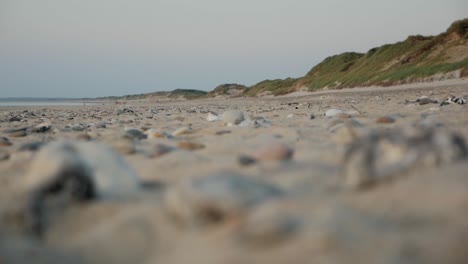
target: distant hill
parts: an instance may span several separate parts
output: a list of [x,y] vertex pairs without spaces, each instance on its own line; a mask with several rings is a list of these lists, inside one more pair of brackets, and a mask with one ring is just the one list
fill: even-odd
[[422,81],[427,81],[448,78],[459,78],[468,76],[468,19],[463,19],[452,24],[447,31],[436,36],[410,36],[406,40],[393,44],[389,44],[371,49],[366,53],[349,52],[329,57],[314,67],[303,77],[295,79],[290,78],[282,80],[269,80],[263,81],[249,88],[246,95],[257,95],[268,92],[274,95],[278,95],[300,90],[311,91],[324,88],[337,89],[346,87],[367,86],[375,85],[384,86]]
[[410,36],[403,41],[370,49],[367,53],[346,52],[338,55],[330,56],[314,67],[304,77],[270,80],[265,80],[249,87],[238,84],[223,84],[218,86],[210,92],[195,90],[178,89],[171,92],[157,92],[148,94],[132,95],[121,97],[108,97],[104,99],[140,99],[157,97],[193,99],[208,97],[235,97],[244,96],[279,95],[290,93],[296,91],[312,91],[320,89],[338,89],[347,87],[368,86],[385,86],[416,82],[468,77],[468,18],[454,22],[445,32],[435,36]]

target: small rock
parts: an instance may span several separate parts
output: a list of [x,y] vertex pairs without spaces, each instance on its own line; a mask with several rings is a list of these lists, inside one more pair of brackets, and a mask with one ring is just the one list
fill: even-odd
[[258,161],[279,161],[290,160],[294,154],[294,150],[284,144],[280,143],[273,143],[267,146],[263,147],[262,147],[249,155],[249,156]]
[[29,142],[21,145],[18,149],[18,151],[30,151],[34,152],[40,150],[45,144],[45,142],[41,141],[36,141],[34,142]]
[[217,115],[213,113],[209,112],[207,116],[206,120],[210,122],[219,121],[222,119]]
[[348,111],[337,109],[330,109],[326,111],[325,116],[329,118],[334,117],[348,117],[359,114],[357,111]]
[[10,146],[14,144],[6,137],[0,137],[0,146],[6,147],[4,146]]
[[229,130],[228,130],[222,130],[215,132],[215,135],[220,135],[229,134],[233,132]]
[[228,111],[225,111],[222,116],[222,121],[228,126],[238,125],[240,123],[245,120],[244,114],[242,111],[232,110]]
[[380,117],[376,119],[376,123],[383,124],[387,124],[394,123],[396,120],[394,118],[387,116],[382,116],[384,117]]
[[137,129],[131,128],[126,128],[123,137],[126,138],[134,140],[139,140],[144,139],[146,138],[146,134],[141,131]]
[[8,134],[8,136],[13,137],[23,137],[27,135],[27,128],[21,128],[17,129],[8,129],[3,131],[3,133]]
[[457,160],[466,160],[468,157],[468,148],[463,137],[456,134],[447,132],[442,129],[435,127],[414,126],[414,127],[399,128],[381,131],[374,131],[354,141],[348,148],[344,156],[344,166],[345,182],[347,186],[358,189],[367,187],[373,184],[390,179],[394,176],[405,172],[420,165],[425,167],[430,166],[437,166],[443,164],[448,164]]
[[148,139],[163,138],[168,138],[172,136],[167,133],[159,130],[154,129],[150,129],[146,131],[145,132],[145,133]]
[[32,132],[37,133],[43,133],[49,131],[52,127],[52,125],[48,123],[42,123],[40,124],[39,124],[35,126],[31,129]]
[[95,127],[99,129],[102,129],[107,128],[107,122],[102,121],[97,123],[96,123]]
[[197,150],[205,148],[205,145],[197,143],[187,141],[183,141],[178,143],[178,147],[182,149],[193,151],[193,150]]
[[87,141],[93,140],[92,139],[91,135],[87,133],[82,133],[84,134],[79,134],[77,137],[77,139]]
[[83,125],[79,124],[75,124],[71,126],[71,130],[80,132],[84,130],[85,128]]
[[239,164],[243,166],[248,166],[256,163],[257,161],[256,159],[247,155],[240,155],[238,159]]
[[95,198],[114,199],[131,198],[138,192],[140,183],[136,174],[126,164],[122,158],[102,145],[90,142],[53,142],[44,147],[35,157],[27,174],[21,179],[21,191],[28,196],[28,204],[25,213],[30,230],[37,234],[41,234],[47,227],[51,215],[56,211],[60,212],[73,204],[87,201]]
[[314,119],[316,118],[314,114],[311,114],[309,119],[313,120]]
[[189,126],[184,126],[186,127],[182,127],[176,130],[172,133],[172,136],[177,136],[193,133],[193,131],[191,127]]
[[201,177],[191,178],[181,183],[176,187],[168,191],[165,197],[165,206],[171,216],[181,224],[192,225],[203,225],[220,223],[247,213],[248,210],[266,201],[283,196],[284,192],[275,186],[260,182],[239,174],[232,172],[223,172]]
[[18,116],[14,116],[10,118],[9,117],[9,122],[19,122],[23,119],[22,118]]

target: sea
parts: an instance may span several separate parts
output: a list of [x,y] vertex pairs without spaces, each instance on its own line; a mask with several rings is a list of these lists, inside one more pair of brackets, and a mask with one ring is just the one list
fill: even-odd
[[80,106],[91,105],[95,105],[98,103],[92,102],[71,101],[0,101],[0,107],[5,106]]

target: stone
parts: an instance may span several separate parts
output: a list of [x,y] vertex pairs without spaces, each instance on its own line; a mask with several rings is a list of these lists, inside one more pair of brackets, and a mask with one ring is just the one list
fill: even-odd
[[233,172],[221,172],[201,177],[189,178],[179,184],[168,191],[164,199],[165,208],[169,214],[177,223],[188,226],[201,226],[209,224],[218,224],[243,215],[256,206],[270,200],[284,196],[284,192],[276,186],[261,182]]
[[25,213],[28,227],[31,231],[37,234],[42,234],[47,227],[50,216],[55,211],[60,211],[73,205],[95,199],[131,199],[139,192],[140,183],[136,174],[131,168],[127,166],[123,158],[116,154],[106,147],[100,144],[92,142],[82,142],[64,141],[50,143],[37,153],[27,173],[22,179],[20,189],[27,197],[28,202]]
[[107,122],[103,121],[99,121],[101,122],[97,122],[95,126],[96,128],[101,129],[107,128]]
[[176,130],[172,133],[172,136],[179,136],[193,133],[193,131],[191,127],[189,126],[186,126],[182,127]]
[[293,149],[289,147],[282,143],[273,143],[266,146],[260,148],[249,155],[251,157],[255,160],[260,161],[282,161],[289,160],[293,157],[294,151]]
[[80,132],[84,130],[86,128],[81,124],[75,124],[71,126],[71,130]]
[[148,139],[165,138],[173,137],[171,135],[165,132],[158,130],[154,129],[150,129],[146,131],[145,130],[145,135],[146,135]]
[[243,121],[245,120],[244,114],[242,111],[232,110],[228,110],[230,111],[225,111],[222,116],[222,121],[223,121],[225,125],[230,126],[237,125]]
[[16,128],[12,129],[8,129],[3,131],[4,134],[8,134],[8,136],[13,137],[23,137],[27,135],[27,128]]
[[23,119],[22,118],[18,116],[14,116],[10,118],[9,117],[9,122],[19,122]]
[[219,121],[222,119],[219,116],[213,113],[209,112],[206,118],[207,121],[210,122]]
[[328,109],[325,113],[325,117],[331,118],[334,117],[348,117],[359,114],[357,111],[347,111],[339,109]]
[[368,187],[379,182],[386,181],[417,167],[432,167],[444,164],[449,164],[458,160],[466,160],[468,157],[468,148],[464,139],[461,135],[449,132],[437,127],[415,126],[409,127],[373,131],[366,135],[355,140],[346,150],[343,161],[344,161],[343,168],[345,180],[345,185],[355,189],[359,189]]
[[146,134],[143,132],[137,129],[133,128],[126,128],[124,133],[123,136],[125,138],[131,139],[134,140],[139,140],[144,139],[146,138]]
[[36,133],[43,133],[49,131],[52,127],[53,126],[49,123],[41,123],[31,128],[31,132]]
[[9,146],[13,145],[13,144],[10,139],[9,139],[6,137],[1,137],[0,135],[0,146],[6,147],[4,146]]
[[228,130],[219,130],[221,131],[217,131],[216,130],[215,135],[223,135],[232,133],[232,131]]
[[377,118],[375,122],[381,124],[390,124],[395,122],[396,120],[393,118],[388,116],[385,116]]
[[42,148],[45,144],[45,142],[41,141],[33,141],[35,142],[30,142],[22,144],[18,149],[18,151],[30,151],[34,152],[37,151]]
[[182,141],[177,144],[178,147],[182,149],[191,151],[196,150],[202,149],[205,148],[205,145],[198,143],[187,141]]

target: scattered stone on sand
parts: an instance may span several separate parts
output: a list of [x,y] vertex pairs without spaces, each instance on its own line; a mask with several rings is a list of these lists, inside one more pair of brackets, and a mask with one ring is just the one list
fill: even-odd
[[38,234],[42,233],[47,227],[50,215],[56,210],[60,211],[75,203],[79,203],[96,198],[109,199],[122,199],[133,198],[139,190],[140,183],[134,171],[128,167],[122,158],[101,144],[90,142],[72,142],[65,141],[51,143],[44,147],[34,158],[28,172],[22,179],[20,189],[27,197],[28,204],[26,208],[27,224],[31,231]]
[[138,129],[132,128],[126,128],[124,132],[123,137],[126,138],[134,140],[139,140],[144,139],[146,138],[146,134]]
[[381,124],[390,124],[395,122],[396,120],[392,117],[387,116],[383,116],[378,118],[377,118],[375,122]]
[[176,137],[177,136],[185,135],[193,133],[193,131],[191,127],[189,126],[186,126],[182,127],[176,130],[172,133],[172,136]]
[[219,121],[222,119],[217,115],[211,112],[209,112],[206,118],[206,120],[210,122]]
[[223,121],[225,125],[230,126],[238,125],[239,124],[245,119],[244,114],[242,111],[232,110],[228,110],[230,111],[225,111],[222,116],[222,121]]
[[8,135],[10,137],[23,137],[27,135],[27,129],[26,127],[24,128],[17,128],[4,130],[3,133]]
[[255,128],[264,127],[270,127],[272,122],[262,117],[256,117],[252,119],[247,119],[238,124],[239,127],[251,127]]
[[45,142],[41,141],[32,141],[34,142],[30,142],[22,144],[18,149],[18,151],[30,151],[34,152],[40,150],[45,144]]
[[325,113],[325,117],[331,118],[334,117],[349,117],[360,114],[356,111],[355,110],[349,111],[339,109],[335,109],[331,108],[333,109],[328,109]]
[[0,146],[6,147],[4,146],[9,146],[13,145],[13,144],[10,139],[9,139],[6,137],[0,136]]
[[419,165],[428,167],[441,165],[468,158],[468,148],[463,137],[457,134],[451,133],[437,127],[433,127],[411,126],[413,127],[398,128],[380,131],[381,130],[374,131],[354,141],[347,150],[344,157],[344,172],[346,185],[352,188],[364,188],[381,181],[389,180],[394,176],[402,174]]
[[187,141],[182,141],[178,143],[177,146],[182,149],[191,151],[196,150],[202,149],[205,148],[205,145],[198,143]]
[[260,204],[275,198],[283,197],[284,193],[282,190],[272,185],[267,184],[233,172],[221,172],[206,176],[188,179],[182,182],[177,186],[168,191],[165,197],[165,206],[168,212],[179,224],[193,226],[222,223],[247,214],[250,209]]

